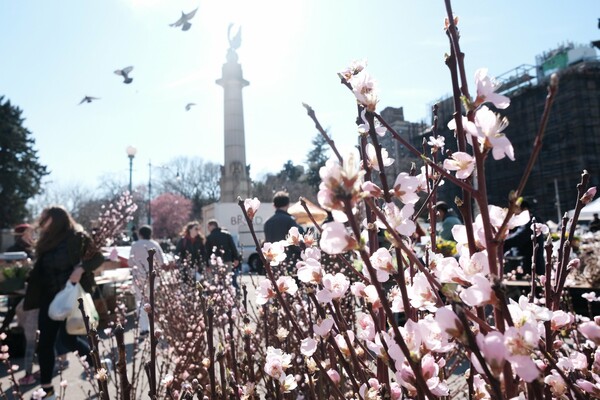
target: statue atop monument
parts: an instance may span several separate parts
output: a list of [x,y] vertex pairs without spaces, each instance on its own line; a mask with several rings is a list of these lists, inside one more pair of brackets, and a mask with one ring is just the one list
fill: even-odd
[[236,51],[241,45],[241,25],[238,29],[236,34],[232,38],[232,29],[234,25],[233,23],[230,23],[228,27],[228,40],[230,46],[227,53],[227,61],[237,63],[238,59],[238,55],[237,55]]

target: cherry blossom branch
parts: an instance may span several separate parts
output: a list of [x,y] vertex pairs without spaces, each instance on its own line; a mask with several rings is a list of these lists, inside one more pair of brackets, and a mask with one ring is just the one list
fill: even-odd
[[[414,373],[417,385],[422,393],[429,397],[433,396],[427,385],[421,372],[421,368],[411,357],[410,352],[400,332],[397,324],[393,316],[390,305],[381,285],[378,281],[376,273],[370,261],[368,253],[364,249],[360,249],[359,252],[370,276],[371,282],[376,289],[379,298],[385,311],[386,317],[394,332],[394,338],[401,349]],[[360,231],[354,218],[350,218],[349,222],[355,237],[360,237]],[[344,201],[344,206],[346,214],[352,215],[351,210],[351,206],[348,202]],[[371,207],[375,210],[377,207]]]
[[307,214],[313,225],[319,232],[319,233],[323,232],[321,227],[316,221],[314,217],[308,208],[307,203],[306,205],[306,200],[304,197],[300,197],[299,200],[302,207],[303,207]]
[[568,240],[565,241],[562,257],[559,261],[557,269],[557,277],[554,290],[553,306],[552,310],[557,310],[560,302],[560,293],[562,293],[568,272],[568,267],[571,248],[571,242],[574,236],[577,223],[581,210],[586,203],[584,201],[584,196],[588,187],[590,177],[588,172],[584,170],[581,176],[581,181],[577,186],[578,196],[573,217],[572,216],[569,232]]
[[132,386],[128,379],[127,374],[127,365],[125,344],[124,335],[125,330],[121,324],[117,324],[114,332],[117,344],[118,354],[118,360],[116,364],[117,369],[119,374],[119,381],[121,389],[122,396],[123,396],[121,400],[131,400],[131,390]]
[[371,139],[373,147],[375,148],[377,158],[378,166],[379,167],[378,172],[379,178],[381,183],[385,202],[389,203],[392,201],[387,180],[387,176],[385,174],[385,167],[382,154],[382,147],[378,140],[377,135],[375,128],[374,115],[372,112],[366,112],[367,121],[369,125],[369,129],[368,134]]
[[148,375],[149,385],[149,390],[148,395],[153,400],[157,398],[156,361],[156,353],[157,339],[155,333],[154,308],[155,304],[154,293],[154,288],[156,276],[156,272],[154,269],[154,258],[156,251],[155,249],[149,249],[147,261],[148,263],[149,289],[149,306],[146,310],[148,315],[149,323],[150,353],[150,359],[146,365],[146,371]]
[[78,300],[78,307],[82,315],[84,324],[87,332],[87,337],[90,350],[89,356],[92,360],[93,370],[96,374],[97,382],[99,391],[99,395],[102,400],[109,400],[108,386],[107,384],[106,375],[103,376],[97,373],[102,367],[98,347],[98,337],[97,330],[90,326],[89,317],[86,313],[83,303],[83,298],[79,297]]
[[445,177],[450,181],[460,187],[468,191],[474,191],[475,189],[467,184],[465,181],[458,179],[454,176],[435,163],[430,159],[418,150],[407,141],[403,138],[378,114],[374,113],[375,118],[391,133],[393,138],[398,141],[412,153],[423,160],[426,164],[432,167],[435,171],[439,173]]
[[312,119],[315,124],[316,129],[317,129],[327,142],[330,147],[336,156],[340,164],[344,163],[343,162],[343,158],[339,153],[336,147],[334,142],[323,128],[318,120],[314,111],[311,106],[305,103],[302,103],[303,106],[307,111],[308,116]]
[[545,100],[544,109],[536,136],[534,142],[534,146],[529,158],[527,165],[523,173],[518,188],[510,195],[510,205],[506,216],[496,235],[496,240],[501,240],[504,236],[507,230],[508,223],[510,219],[514,214],[516,210],[515,206],[523,191],[531,173],[534,165],[542,148],[544,135],[549,118],[552,105],[558,91],[558,84],[559,82],[557,74],[552,74],[548,88],[548,93]]

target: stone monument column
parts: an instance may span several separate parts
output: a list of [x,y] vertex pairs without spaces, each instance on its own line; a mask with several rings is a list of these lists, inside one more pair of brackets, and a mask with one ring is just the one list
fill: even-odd
[[224,163],[221,167],[221,174],[220,187],[221,193],[220,202],[237,202],[238,195],[243,199],[250,196],[251,182],[249,176],[249,167],[246,163],[245,150],[245,137],[243,111],[242,89],[250,83],[243,79],[242,67],[238,62],[238,57],[236,50],[241,46],[241,27],[232,39],[231,34],[231,24],[228,30],[228,36],[230,47],[227,53],[227,61],[222,67],[222,77],[215,82],[224,88]]

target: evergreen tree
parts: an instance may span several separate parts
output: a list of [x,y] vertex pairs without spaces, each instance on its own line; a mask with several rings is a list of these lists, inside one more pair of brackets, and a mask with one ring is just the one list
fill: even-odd
[[3,103],[4,97],[0,95],[0,224],[0,228],[7,228],[24,221],[28,214],[26,204],[29,199],[41,192],[41,182],[43,177],[48,174],[47,167],[39,163],[37,153],[33,147],[35,142],[30,131],[22,125],[25,120],[21,117],[22,111],[7,100]]
[[306,182],[317,192],[321,179],[319,173],[320,168],[324,166],[329,157],[328,154],[329,146],[325,138],[321,134],[317,134],[317,136],[312,140],[313,148],[307,155],[307,159],[306,160],[308,167],[306,174]]

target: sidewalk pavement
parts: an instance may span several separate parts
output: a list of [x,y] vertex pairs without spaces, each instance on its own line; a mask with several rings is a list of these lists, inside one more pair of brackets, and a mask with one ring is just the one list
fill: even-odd
[[[66,381],[66,392],[63,400],[84,400],[92,398],[93,393],[91,383],[86,380],[82,379],[83,367],[78,357],[74,353],[70,353],[66,356],[69,363],[67,368],[54,376],[53,381],[54,388],[58,397],[60,390],[60,385],[61,381]],[[0,386],[8,400],[20,399],[12,395],[12,384],[5,365],[0,363]],[[135,339],[134,334],[134,324],[135,312],[129,312],[127,315],[127,324],[125,328],[125,342],[128,353],[130,352]],[[241,276],[241,283],[246,283],[248,290],[248,300],[250,304],[255,304],[255,293],[254,286],[260,278],[265,278],[260,276],[246,274]],[[40,388],[39,378],[35,384],[19,387],[24,400],[30,400],[34,391]],[[24,365],[24,358],[10,358],[11,365],[18,365],[19,369],[14,374],[17,380],[25,376]],[[101,340],[105,340],[105,345],[101,345],[100,350],[100,355],[104,354],[109,346],[108,340],[101,326],[98,332]],[[109,382],[109,389],[110,399],[117,400],[114,383]],[[142,391],[140,386],[135,400],[145,398],[147,398],[147,387]],[[35,358],[34,361],[33,372],[39,371],[39,367]],[[128,367],[131,367],[131,354],[128,354]],[[130,370],[127,376],[131,376]],[[142,341],[139,345],[143,345]],[[145,374],[142,374],[145,379]]]

